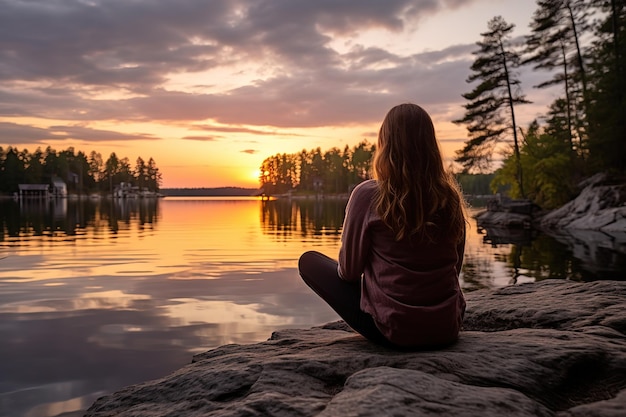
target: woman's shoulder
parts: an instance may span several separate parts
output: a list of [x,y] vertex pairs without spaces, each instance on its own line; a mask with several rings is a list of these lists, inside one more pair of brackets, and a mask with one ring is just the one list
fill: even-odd
[[352,192],[353,195],[373,195],[377,190],[377,183],[375,179],[370,179],[362,182],[355,186]]
[[372,179],[373,180],[366,180],[358,184],[352,191],[350,195],[350,205],[367,206],[371,204],[376,194],[377,190],[377,185],[376,181]]

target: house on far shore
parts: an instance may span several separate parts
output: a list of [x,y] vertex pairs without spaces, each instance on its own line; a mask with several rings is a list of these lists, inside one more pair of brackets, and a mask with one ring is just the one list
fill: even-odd
[[50,195],[50,186],[47,184],[18,184],[18,193],[17,197],[22,198],[48,198]]
[[112,196],[115,198],[137,198],[139,195],[139,187],[133,185],[127,182],[122,182],[118,185],[116,185]]
[[63,180],[58,177],[53,177],[51,183],[52,181],[52,186],[51,190],[52,196],[57,197],[67,197],[68,193],[67,190],[67,186],[65,182]]
[[65,198],[68,196],[67,187],[66,183],[62,179],[55,177],[51,180],[51,184],[18,184],[18,191],[14,196],[21,199],[43,199],[52,197]]

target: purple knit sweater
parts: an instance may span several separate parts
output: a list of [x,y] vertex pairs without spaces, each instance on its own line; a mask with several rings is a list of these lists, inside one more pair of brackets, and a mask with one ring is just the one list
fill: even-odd
[[375,180],[368,180],[358,185],[352,193],[347,205],[341,240],[342,244],[339,255],[339,274],[345,281],[362,282],[361,309],[372,316],[380,330],[391,342],[401,346],[430,346],[449,344],[458,338],[466,303],[458,281],[464,254],[464,239],[460,244],[449,239],[431,243],[413,236],[396,242],[392,230],[383,223],[373,206],[377,185]]

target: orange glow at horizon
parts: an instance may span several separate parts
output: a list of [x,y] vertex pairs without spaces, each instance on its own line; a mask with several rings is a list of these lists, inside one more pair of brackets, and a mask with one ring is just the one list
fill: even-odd
[[[88,156],[93,151],[100,153],[104,162],[113,152],[120,158],[128,158],[130,164],[133,169],[138,157],[146,160],[153,158],[163,178],[161,188],[207,188],[228,187],[259,188],[260,167],[264,159],[279,153],[297,153],[304,149],[311,150],[319,147],[324,151],[336,147],[342,150],[345,146],[352,147],[365,139],[372,143],[376,142],[375,133],[378,128],[378,122],[367,125],[340,127],[326,127],[285,129],[282,134],[296,139],[287,140],[282,137],[236,133],[227,133],[214,140],[191,140],[183,138],[191,133],[177,125],[147,124],[117,125],[117,131],[123,130],[128,133],[137,132],[153,135],[156,139],[148,140],[97,142],[73,141],[69,140],[51,141],[46,144],[37,143],[21,145],[17,148],[33,152],[39,147],[43,149],[50,145],[57,152],[73,147],[76,152],[82,151]],[[446,121],[435,120],[440,147],[447,167],[453,157],[455,150],[462,146],[462,139],[466,136],[463,128]],[[94,123],[91,126],[103,129],[113,129],[114,125]],[[54,121],[48,121],[47,125],[54,125]],[[60,124],[65,121],[55,121]]]

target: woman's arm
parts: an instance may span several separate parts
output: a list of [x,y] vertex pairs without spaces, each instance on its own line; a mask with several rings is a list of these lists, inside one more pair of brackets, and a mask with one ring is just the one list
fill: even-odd
[[371,196],[368,191],[362,187],[358,187],[353,190],[346,208],[346,214],[344,220],[341,238],[341,247],[339,253],[338,271],[341,278],[345,280],[354,282],[359,281],[364,270],[365,264],[370,247],[369,235],[367,232],[367,224],[369,217],[371,201]]
[[464,228],[462,240],[457,244],[457,246],[456,250],[458,258],[456,266],[457,277],[460,275],[464,258],[464,254],[466,239],[466,228],[464,224]]

